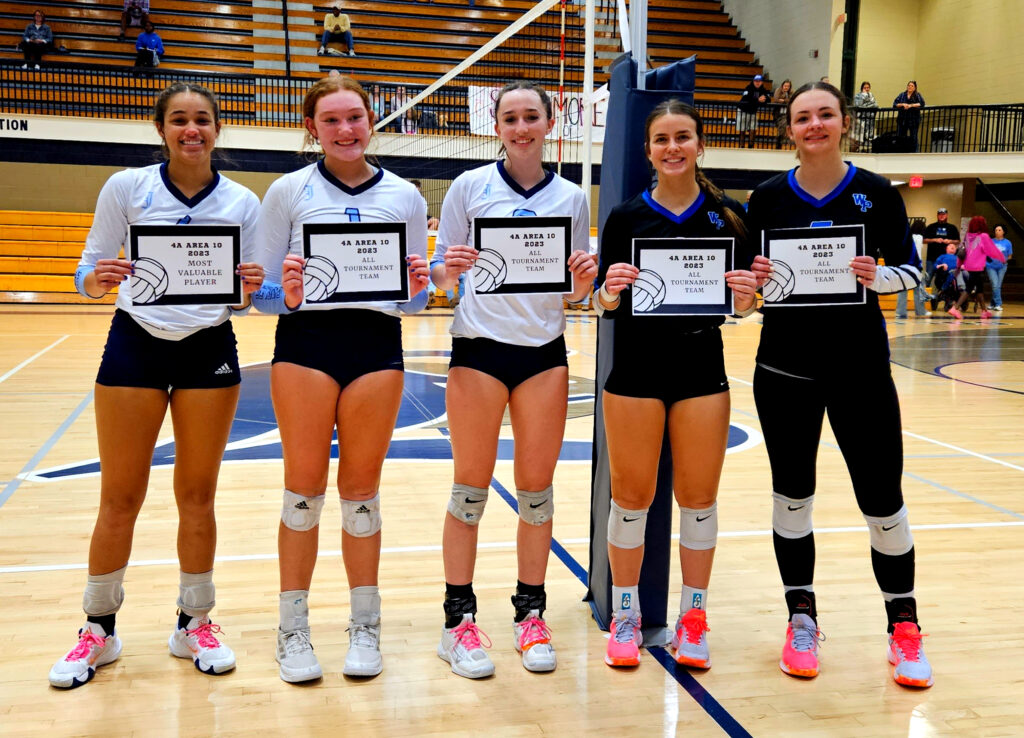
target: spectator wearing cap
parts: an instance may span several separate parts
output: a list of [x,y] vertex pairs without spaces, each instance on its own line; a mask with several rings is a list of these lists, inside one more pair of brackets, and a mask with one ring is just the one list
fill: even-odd
[[937,220],[927,226],[924,235],[924,243],[926,247],[924,285],[930,287],[932,279],[935,275],[935,261],[946,252],[946,245],[951,244],[958,244],[960,240],[960,233],[956,226],[948,222],[948,210],[944,207],[940,207],[937,212]]
[[752,82],[747,85],[743,92],[738,107],[736,128],[739,133],[740,147],[744,147],[744,139],[746,138],[751,149],[754,145],[754,139],[757,128],[757,114],[760,107],[768,103],[770,99],[767,91],[764,86],[762,74],[754,75]]
[[348,15],[340,12],[340,5],[336,4],[324,18],[324,29],[318,54],[323,55],[328,54],[341,56],[341,53],[329,48],[327,44],[339,40],[344,41],[347,47],[349,57],[355,57],[353,38],[350,21]]

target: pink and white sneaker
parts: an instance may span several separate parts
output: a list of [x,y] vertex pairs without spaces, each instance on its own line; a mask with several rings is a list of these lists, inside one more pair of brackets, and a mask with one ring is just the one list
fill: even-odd
[[530,610],[529,614],[523,621],[513,624],[514,636],[514,644],[517,652],[521,653],[524,668],[532,672],[545,672],[552,671],[556,668],[557,662],[555,651],[550,642],[551,638],[551,632],[544,620],[540,618],[538,610]]
[[793,615],[787,629],[787,634],[780,663],[781,670],[787,674],[799,677],[811,678],[817,676],[819,670],[818,657],[818,645],[824,638],[813,619],[805,614],[798,613]]
[[711,662],[706,634],[709,630],[706,620],[706,611],[696,608],[691,608],[688,612],[680,616],[676,626],[672,641],[672,647],[675,651],[675,659],[677,663],[699,669],[710,669]]
[[437,649],[438,656],[450,664],[452,672],[463,677],[474,679],[488,677],[494,675],[494,664],[485,651],[481,638],[485,641],[487,646],[492,645],[484,632],[479,629],[475,622],[473,614],[465,613],[461,623],[453,628],[443,628],[441,640]]
[[106,636],[101,626],[91,622],[87,622],[78,632],[78,643],[62,659],[58,660],[49,672],[49,683],[55,687],[68,689],[82,686],[93,678],[97,669],[118,659],[122,650],[122,644],[116,631],[111,636]]
[[236,661],[233,651],[217,639],[216,634],[221,632],[220,626],[213,624],[207,616],[201,619],[192,618],[186,628],[175,628],[170,637],[168,643],[171,655],[181,658],[192,659],[197,669],[206,674],[221,674],[234,669]]
[[930,663],[924,654],[922,640],[924,636],[917,625],[911,622],[900,622],[895,624],[893,633],[889,636],[888,661],[894,665],[893,678],[898,683],[905,686],[925,688],[932,686],[934,682]]
[[641,616],[637,611],[633,610],[615,612],[610,625],[610,636],[608,641],[605,661],[610,667],[622,666],[627,667],[638,666],[640,662],[639,648],[643,643],[643,636],[641,630]]

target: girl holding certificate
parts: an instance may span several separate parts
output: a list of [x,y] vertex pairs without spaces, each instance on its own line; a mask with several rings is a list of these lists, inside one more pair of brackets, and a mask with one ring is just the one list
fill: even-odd
[[[612,500],[608,523],[608,548],[613,584],[613,611],[605,660],[610,666],[637,666],[642,638],[638,591],[648,510],[654,499],[664,431],[667,421],[673,458],[673,486],[680,513],[680,558],[684,586],[673,640],[676,662],[701,669],[710,668],[706,615],[707,593],[717,536],[716,492],[727,446],[730,401],[720,329],[724,315],[647,316],[634,314],[635,303],[647,299],[648,287],[633,257],[634,239],[707,238],[736,248],[736,263],[749,264],[742,206],[715,187],[697,166],[705,143],[701,115],[691,106],[673,98],[658,105],[645,121],[646,150],[658,184],[611,210],[602,235],[596,308],[603,318],[614,319],[613,365],[602,395],[611,473]],[[755,309],[756,279],[750,270],[725,271],[721,292],[731,287],[736,312],[745,316]]]
[[[779,262],[802,259],[786,229],[815,229],[815,241],[829,238],[829,230],[861,229],[865,250],[848,261],[848,272],[836,278],[849,285],[848,294],[864,291],[864,299],[852,303],[834,291],[820,294],[816,305],[766,305],[754,379],[754,394],[772,470],[774,547],[788,605],[788,627],[780,665],[787,674],[811,678],[818,673],[817,649],[820,636],[813,583],[815,552],[812,517],[815,489],[815,466],[825,412],[851,475],[856,501],[869,527],[872,565],[888,618],[888,659],[894,666],[894,680],[903,685],[926,687],[932,684],[931,668],[923,652],[914,590],[915,554],[901,487],[903,454],[899,403],[890,370],[888,339],[877,296],[914,288],[921,280],[902,197],[887,180],[842,160],[841,143],[851,124],[844,97],[833,85],[817,82],[799,88],[789,103],[789,135],[795,144],[801,166],[762,183],[751,196],[748,221],[753,235],[776,261],[756,256],[753,269],[766,284],[764,293],[793,290],[794,272]],[[876,255],[884,258],[885,266],[876,265]]]
[[[177,545],[180,566],[179,615],[168,645],[173,655],[193,660],[197,670],[218,675],[235,667],[234,653],[215,636],[221,629],[208,618],[216,600],[212,573],[216,542],[214,499],[219,468],[238,399],[240,378],[235,339],[229,319],[232,310],[247,310],[250,295],[263,281],[263,269],[252,261],[259,201],[252,192],[220,175],[211,165],[211,156],[221,127],[217,100],[205,87],[177,82],[159,94],[154,107],[154,125],[164,144],[165,163],[115,173],[100,191],[94,219],[74,281],[82,295],[96,300],[119,286],[114,315],[94,389],[101,472],[100,504],[89,552],[88,576],[83,599],[86,621],[73,648],[49,671],[50,684],[67,689],[88,683],[98,667],[116,660],[123,649],[114,622],[124,597],[123,582],[131,549],[135,522],[146,495],[151,463],[159,432],[169,405],[173,419],[175,444],[174,488],[179,514]],[[235,272],[241,276],[244,304],[230,309],[223,305],[135,306],[131,294],[146,287],[147,273],[136,273],[133,262],[117,256],[123,245],[128,252],[129,225],[184,225],[200,234],[204,225],[240,224],[242,259]]]
[[[397,419],[403,388],[401,313],[423,309],[428,281],[426,212],[424,201],[412,184],[370,163],[365,158],[375,118],[369,96],[356,81],[339,75],[318,81],[308,90],[302,106],[308,147],[318,143],[324,154],[317,162],[274,181],[264,198],[257,235],[272,286],[254,297],[258,310],[279,314],[271,376],[271,393],[281,436],[285,470],[285,490],[278,538],[281,586],[276,656],[283,681],[299,682],[320,678],[323,674],[310,642],[308,595],[318,549],[319,518],[325,499],[333,433],[337,427],[338,479],[342,516],[342,550],[350,593],[350,641],[343,674],[369,677],[381,673],[379,569],[381,516],[379,488],[382,466]],[[314,229],[336,243],[384,244],[384,235],[404,229],[408,255],[406,265],[383,257],[383,246],[360,247],[359,258],[337,265],[321,256],[302,257]],[[407,271],[410,302],[378,299],[369,291],[361,301],[359,285],[346,274],[368,275]],[[378,272],[359,272],[372,266]]]
[[445,619],[437,655],[451,664],[452,672],[471,679],[490,676],[495,668],[480,642],[485,637],[475,623],[477,606],[472,584],[479,524],[491,485],[503,415],[508,407],[515,439],[514,477],[518,499],[518,584],[512,602],[514,609],[513,638],[526,670],[551,671],[557,662],[543,616],[546,605],[544,582],[552,535],[553,475],[563,439],[568,397],[568,373],[564,338],[565,322],[562,294],[481,294],[505,273],[493,270],[495,262],[479,258],[484,245],[475,242],[474,218],[522,218],[522,238],[532,231],[531,216],[571,216],[567,265],[572,278],[571,303],[587,299],[597,268],[589,254],[589,214],[582,190],[542,166],[544,140],[554,125],[551,100],[540,86],[522,81],[504,86],[495,103],[495,131],[502,144],[500,161],[463,173],[453,182],[443,204],[431,276],[441,290],[453,288],[462,273],[473,271],[456,311],[451,331],[454,336],[446,399],[454,462],[454,483],[444,522],[443,553],[446,580]]

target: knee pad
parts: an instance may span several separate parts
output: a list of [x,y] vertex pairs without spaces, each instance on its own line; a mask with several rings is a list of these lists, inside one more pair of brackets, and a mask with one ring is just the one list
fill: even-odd
[[638,510],[629,510],[621,507],[612,500],[609,514],[607,538],[608,542],[619,548],[628,549],[634,549],[644,545],[647,519],[649,508]]
[[319,524],[321,513],[325,500],[324,494],[313,497],[302,496],[286,489],[284,492],[281,519],[286,528],[300,532],[310,530]]
[[693,509],[680,506],[680,544],[689,550],[709,550],[715,548],[717,542],[718,526],[717,503],[713,503],[708,509]]
[[535,492],[530,492],[517,489],[518,509],[520,518],[529,525],[540,526],[552,519],[554,510],[553,499],[553,484],[543,490]]
[[196,574],[192,573],[180,572],[179,596],[176,605],[183,612],[195,618],[203,618],[215,607],[215,589],[213,581],[213,571]]
[[870,534],[870,544],[872,548],[882,554],[892,556],[900,556],[910,551],[914,544],[912,535],[907,518],[908,514],[905,504],[895,514],[885,517],[875,517],[864,515]]
[[460,521],[468,525],[474,526],[478,525],[482,517],[489,493],[489,488],[478,488],[463,484],[455,483],[452,488],[451,496],[447,508],[448,513]]
[[370,537],[381,530],[382,522],[380,511],[380,499],[379,492],[372,498],[367,500],[353,500],[341,499],[342,522],[342,529],[354,537]]
[[801,499],[793,499],[777,493],[773,493],[773,512],[772,523],[774,532],[783,538],[790,539],[798,539],[810,535],[813,531],[812,512],[814,495]]
[[112,572],[101,575],[89,575],[83,595],[83,609],[86,615],[97,616],[103,616],[115,614],[119,609],[124,599],[124,590],[122,585],[127,566]]

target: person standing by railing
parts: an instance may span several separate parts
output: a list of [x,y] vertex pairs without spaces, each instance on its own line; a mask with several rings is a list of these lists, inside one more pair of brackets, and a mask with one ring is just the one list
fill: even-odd
[[897,117],[897,135],[910,137],[913,142],[913,150],[918,152],[918,130],[920,123],[920,109],[924,108],[926,104],[924,99],[917,89],[916,81],[912,80],[907,83],[907,89],[895,98],[893,107],[899,110]]
[[775,149],[781,149],[788,139],[787,134],[788,119],[787,106],[792,94],[792,83],[790,79],[785,79],[780,85],[772,97],[772,104],[776,106],[775,113],[775,121],[777,130]]
[[770,98],[764,86],[762,75],[757,74],[744,90],[738,105],[736,128],[739,134],[740,147],[744,147],[744,140],[748,141],[748,147],[753,149],[757,128],[757,116],[759,108],[769,102]]
[[852,150],[869,152],[871,148],[871,142],[874,137],[875,127],[875,118],[877,114],[878,102],[871,92],[871,82],[863,81],[860,87],[860,91],[854,96],[853,105],[856,110],[856,122],[854,130]]

